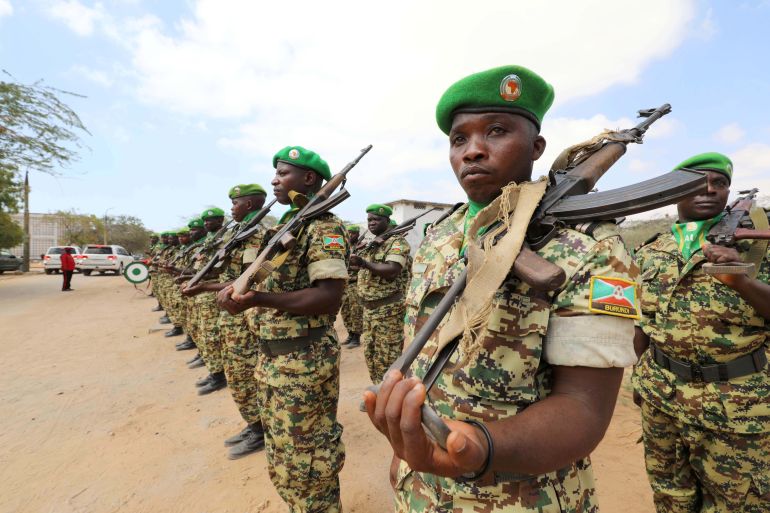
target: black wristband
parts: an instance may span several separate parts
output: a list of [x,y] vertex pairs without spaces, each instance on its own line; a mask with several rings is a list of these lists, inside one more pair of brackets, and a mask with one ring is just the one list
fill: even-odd
[[468,419],[463,421],[477,427],[482,431],[487,440],[488,452],[487,457],[482,468],[476,472],[468,474],[464,474],[455,480],[464,482],[477,480],[485,474],[486,474],[490,467],[494,456],[494,447],[492,438],[490,433],[486,426],[481,422],[472,419]]

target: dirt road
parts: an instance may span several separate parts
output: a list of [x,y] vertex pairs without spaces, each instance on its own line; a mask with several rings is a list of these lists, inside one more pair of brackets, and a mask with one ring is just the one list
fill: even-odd
[[[206,513],[283,512],[287,510],[269,483],[263,452],[234,462],[227,460],[223,440],[244,427],[226,390],[202,397],[196,395],[193,383],[204,372],[188,370],[183,362],[193,355],[174,351],[173,345],[179,338],[165,339],[162,331],[149,333],[159,316],[149,310],[155,303],[120,277],[75,275],[72,293],[60,293],[61,276],[32,275],[0,277],[0,400],[4,414],[0,418],[0,512],[165,512]],[[361,349],[343,351],[340,414],[348,457],[341,476],[344,506],[347,512],[374,513],[392,511],[387,476],[388,446],[356,408],[368,380]],[[593,456],[603,512],[652,513],[651,496],[644,472],[641,447],[635,443],[640,433],[638,415],[624,389],[607,436]]]

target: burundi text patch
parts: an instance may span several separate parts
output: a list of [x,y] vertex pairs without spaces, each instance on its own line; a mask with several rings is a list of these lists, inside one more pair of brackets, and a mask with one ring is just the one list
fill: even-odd
[[637,290],[636,283],[630,280],[598,276],[592,276],[590,282],[589,305],[589,310],[593,312],[638,319],[639,315],[637,307]]
[[328,234],[323,236],[323,246],[324,250],[335,251],[344,250],[344,240],[342,235],[332,234]]

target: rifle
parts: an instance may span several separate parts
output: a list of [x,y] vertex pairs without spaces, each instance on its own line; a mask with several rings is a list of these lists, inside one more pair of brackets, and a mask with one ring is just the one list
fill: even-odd
[[202,239],[199,247],[190,259],[190,263],[182,270],[177,278],[178,279],[187,275],[191,272],[194,265],[199,256],[222,243],[223,236],[234,222],[233,218],[226,223],[211,237],[207,239],[206,238]]
[[[296,245],[296,237],[304,226],[314,219],[327,212],[348,198],[351,194],[344,188],[347,173],[371,150],[372,144],[360,151],[358,156],[330,179],[303,207],[272,236],[259,256],[233,284],[234,291],[238,294],[244,294],[253,283],[260,283],[282,262],[283,258]],[[339,191],[335,192],[340,187]]]
[[[549,174],[549,187],[534,214],[527,230],[527,241],[514,262],[512,273],[533,288],[544,291],[555,290],[565,281],[563,269],[537,255],[528,245],[536,249],[543,247],[556,233],[559,228],[569,223],[609,220],[621,215],[640,212],[676,202],[680,199],[707,190],[707,180],[705,174],[694,172],[674,172],[631,186],[600,193],[588,194],[603,175],[624,154],[628,143],[641,143],[645,133],[652,123],[671,111],[670,104],[665,104],[659,108],[638,111],[639,116],[646,119],[633,128],[615,132],[605,132],[588,142],[568,148],[556,159]],[[387,371],[397,370],[406,376],[411,366],[439,325],[466,288],[467,266],[446,293],[417,333],[411,343]],[[422,404],[422,422],[429,436],[445,449],[449,428],[428,404]],[[442,348],[423,380],[428,392],[459,344],[458,338]],[[379,384],[367,389],[378,394]],[[603,201],[607,211],[601,209]],[[495,232],[492,227],[487,233]]]
[[[755,188],[750,190],[738,192],[743,196],[738,198],[731,204],[726,206],[724,215],[721,220],[712,227],[706,237],[710,243],[733,248],[741,240],[770,240],[770,229],[767,229],[767,213],[757,208],[755,199],[759,189]],[[721,264],[706,263],[702,266],[705,273],[710,274],[744,274],[752,277],[756,276],[757,265],[764,257],[767,247],[766,243],[760,245],[757,254],[753,255],[753,247],[749,252],[748,258],[749,262]],[[752,229],[758,225],[764,229]],[[751,261],[756,259],[756,263]]]
[[389,230],[370,240],[365,245],[360,245],[355,248],[356,253],[369,249],[373,247],[382,245],[386,240],[396,235],[401,235],[408,232],[413,229],[418,219],[433,211],[438,209],[438,207],[433,207],[424,212],[406,220]]
[[183,290],[187,290],[199,283],[212,269],[220,264],[236,246],[249,239],[258,231],[260,223],[269,212],[272,206],[276,203],[277,199],[274,198],[269,204],[261,209],[246,225],[242,226],[234,236],[221,248],[214,254],[211,258],[190,280],[185,286]]

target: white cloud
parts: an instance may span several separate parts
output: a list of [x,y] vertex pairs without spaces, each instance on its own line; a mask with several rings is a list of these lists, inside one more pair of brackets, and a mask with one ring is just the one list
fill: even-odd
[[723,126],[714,134],[713,138],[717,141],[726,144],[735,144],[741,141],[745,137],[745,132],[738,123],[734,122]]
[[0,18],[7,16],[11,16],[14,12],[13,7],[10,0],[0,0]]
[[82,65],[73,67],[72,71],[78,75],[90,81],[105,87],[109,87],[113,84],[113,80],[106,72],[90,68]]
[[94,4],[94,7],[89,7],[76,0],[57,0],[48,5],[47,11],[48,15],[54,18],[62,21],[74,32],[80,36],[89,36],[93,34],[97,23],[105,19],[106,15],[103,7],[101,3]]

